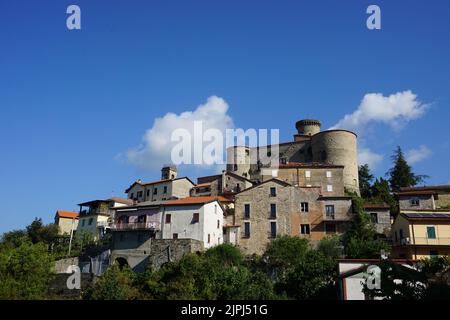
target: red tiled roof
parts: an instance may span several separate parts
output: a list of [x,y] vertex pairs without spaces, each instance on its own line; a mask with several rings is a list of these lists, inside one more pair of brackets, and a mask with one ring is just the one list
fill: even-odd
[[180,205],[199,204],[203,204],[215,201],[224,202],[230,202],[232,201],[226,198],[227,197],[219,196],[201,196],[197,197],[189,197],[175,200],[171,200],[164,203],[162,205],[166,206],[171,205]]
[[196,185],[195,187],[206,187],[211,186],[211,182],[207,183],[201,183]]
[[75,218],[77,219],[79,215],[79,213],[77,212],[73,212],[67,211],[59,210],[56,212],[56,216],[63,218],[68,218],[72,219]]

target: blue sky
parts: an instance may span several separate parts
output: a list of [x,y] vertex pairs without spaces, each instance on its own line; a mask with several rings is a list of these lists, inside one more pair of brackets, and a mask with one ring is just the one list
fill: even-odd
[[[0,232],[24,227],[36,216],[49,223],[57,209],[76,210],[79,202],[116,195],[121,196],[130,183],[138,178],[149,180],[159,178],[159,171],[148,172],[125,161],[117,156],[140,144],[145,133],[153,124],[154,119],[170,112],[179,113],[195,109],[213,95],[223,98],[229,106],[228,114],[238,128],[280,128],[281,140],[290,140],[295,131],[295,120],[307,117],[320,118],[326,128],[333,126],[346,115],[355,112],[366,94],[379,93],[386,96],[411,89],[421,103],[430,104],[425,112],[399,129],[393,129],[389,124],[373,121],[365,126],[364,146],[382,157],[374,169],[375,175],[383,175],[390,166],[389,157],[397,144],[406,151],[424,146],[429,155],[412,166],[416,172],[430,175],[429,184],[449,183],[450,142],[447,124],[450,114],[450,2],[445,0],[427,1],[284,1],[201,0],[153,1],[45,1],[0,0],[0,189],[1,215]],[[66,28],[66,7],[71,4],[79,4],[82,14],[82,30],[70,31]],[[380,5],[382,17],[382,30],[369,31],[366,27],[366,8],[371,4]],[[184,168],[182,174],[194,178],[199,169]]]

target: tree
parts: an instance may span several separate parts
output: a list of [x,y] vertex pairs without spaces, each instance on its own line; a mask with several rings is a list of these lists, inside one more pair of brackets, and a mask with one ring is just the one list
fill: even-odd
[[32,244],[26,240],[16,247],[8,248],[3,248],[0,252],[0,299],[41,299],[46,297],[49,283],[51,279],[51,275],[52,260],[48,253],[47,247],[44,243]]
[[[284,281],[277,284],[277,287],[285,291],[289,297],[302,300],[309,299],[315,299],[320,297],[322,291],[328,291],[329,286],[335,291],[333,282],[336,275],[336,264],[334,260],[326,256],[322,253],[314,250],[310,250],[306,254],[287,275]],[[330,296],[326,298],[336,298],[332,296]]]
[[263,261],[265,262],[267,270],[271,276],[277,280],[281,279],[303,258],[310,248],[310,245],[307,239],[296,237],[282,236],[269,243],[265,252],[263,255]]
[[19,246],[25,242],[29,241],[29,238],[25,230],[13,230],[13,231],[7,232],[3,234],[0,243],[0,250],[9,248],[10,249],[19,247]]
[[27,234],[33,244],[41,242],[48,244],[52,243],[58,235],[58,226],[54,224],[43,225],[42,218],[36,218],[30,225],[26,227]]
[[347,233],[346,243],[345,248],[347,257],[352,258],[375,258],[379,257],[382,250],[389,251],[389,247],[386,242],[376,239],[376,231],[369,215],[364,210],[363,206],[364,200],[355,194],[353,194],[352,199],[353,214],[350,229]]
[[394,166],[386,173],[389,177],[389,181],[392,191],[397,192],[403,187],[411,187],[416,185],[424,181],[428,177],[424,175],[415,175],[406,160],[399,145],[393,154],[392,159]]
[[343,252],[342,251],[342,247],[340,238],[336,235],[332,236],[329,236],[325,237],[321,240],[319,242],[317,246],[317,251],[321,252],[324,256],[334,259],[337,259],[341,257]]
[[361,197],[365,199],[369,199],[371,196],[371,183],[375,177],[370,173],[370,169],[367,163],[358,167],[359,185],[360,187]]
[[99,279],[92,288],[85,292],[83,298],[93,300],[131,300],[136,299],[139,295],[139,291],[135,288],[133,283],[134,279],[133,271],[129,268],[125,268],[121,269],[119,266],[115,265],[109,268]]

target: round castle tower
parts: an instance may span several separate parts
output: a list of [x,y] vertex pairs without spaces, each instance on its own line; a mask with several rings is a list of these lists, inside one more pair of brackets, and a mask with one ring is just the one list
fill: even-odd
[[313,119],[303,119],[305,120],[301,120],[296,123],[296,127],[298,131],[298,135],[305,135],[310,136],[315,135],[315,134],[320,132],[321,127],[321,123],[319,120]]
[[360,193],[359,186],[357,156],[357,135],[353,132],[345,130],[328,130],[317,133],[311,137],[311,145],[313,156],[313,162],[316,162],[335,165],[343,165],[343,180],[345,188],[358,194]]
[[235,146],[227,148],[227,171],[232,172],[241,176],[248,178],[251,165],[250,152],[250,148],[245,146]]

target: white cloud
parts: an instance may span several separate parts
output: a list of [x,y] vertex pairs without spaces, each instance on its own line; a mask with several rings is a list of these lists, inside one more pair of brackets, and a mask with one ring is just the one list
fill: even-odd
[[375,168],[381,163],[383,159],[383,155],[373,152],[368,148],[359,148],[358,153],[358,164],[361,165],[368,164],[371,170]]
[[353,113],[345,115],[339,122],[332,127],[332,129],[343,129],[352,130],[360,134],[369,124],[378,122],[386,124],[396,130],[400,129],[405,123],[420,117],[426,112],[429,106],[417,100],[417,95],[408,90],[403,92],[397,92],[386,97],[379,93],[370,93],[365,95],[357,109]]
[[234,128],[233,119],[227,114],[229,106],[225,100],[216,96],[212,96],[207,99],[206,103],[200,105],[193,111],[187,111],[180,114],[168,113],[161,118],[156,118],[151,128],[146,131],[141,145],[126,152],[125,156],[128,162],[142,169],[149,170],[155,170],[160,169],[163,164],[171,162],[171,153],[172,147],[177,143],[171,141],[171,137],[174,130],[179,129],[185,129],[194,137],[194,121],[202,121],[203,125],[203,132],[208,129],[212,128],[217,129],[222,132],[224,136],[226,128]]
[[428,158],[432,155],[432,151],[426,146],[422,145],[418,147],[420,148],[415,149],[411,149],[407,151],[406,150],[405,157],[406,159],[409,164],[414,164],[422,161]]

